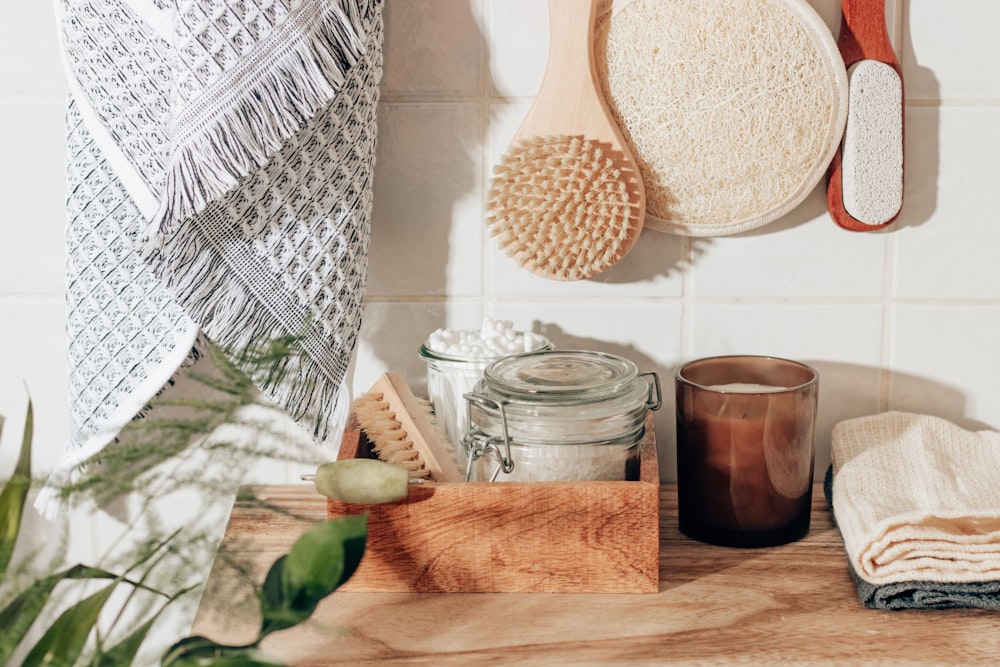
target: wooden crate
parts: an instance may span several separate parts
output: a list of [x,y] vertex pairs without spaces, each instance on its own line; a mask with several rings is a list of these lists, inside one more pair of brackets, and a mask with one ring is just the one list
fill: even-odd
[[[356,573],[340,590],[392,592],[597,592],[606,593],[657,592],[659,579],[659,472],[651,417],[640,450],[640,480],[627,482],[435,483],[412,484],[407,499],[380,505],[356,505],[328,500],[329,517],[369,512],[367,551]],[[339,458],[373,456],[364,434],[349,430],[341,446]]]

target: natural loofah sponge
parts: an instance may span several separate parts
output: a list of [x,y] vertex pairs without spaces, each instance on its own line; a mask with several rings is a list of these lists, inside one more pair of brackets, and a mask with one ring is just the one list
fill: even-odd
[[586,139],[561,135],[527,139],[510,148],[495,167],[488,196],[487,227],[505,252],[527,269],[543,277],[559,280],[577,280],[608,269],[626,252],[637,233],[633,199],[627,176],[617,165],[614,152]]
[[799,204],[821,180],[840,140],[846,118],[847,82],[842,59],[826,24],[804,0],[601,0],[594,36],[597,75],[612,113],[633,152],[646,188],[646,224],[660,231],[699,236],[731,234],[752,229],[780,217]]

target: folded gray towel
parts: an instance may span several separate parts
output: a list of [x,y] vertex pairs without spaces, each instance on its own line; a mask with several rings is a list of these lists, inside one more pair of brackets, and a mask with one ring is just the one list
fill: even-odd
[[[915,609],[979,608],[1000,610],[1000,581],[965,582],[908,581],[877,585],[873,584],[860,577],[848,558],[848,570],[854,582],[859,599],[866,608],[886,610]],[[835,523],[833,496],[833,469],[831,465],[827,470],[824,482],[824,490]]]

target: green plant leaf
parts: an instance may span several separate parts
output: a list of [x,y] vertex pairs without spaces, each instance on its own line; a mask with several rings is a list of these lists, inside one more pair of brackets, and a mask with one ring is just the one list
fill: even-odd
[[253,645],[241,646],[227,646],[218,644],[202,636],[193,636],[182,639],[169,648],[161,661],[161,667],[284,667],[284,663],[268,656]]
[[282,627],[290,627],[301,621],[291,619],[283,624],[277,618],[281,609],[286,606],[284,599],[282,587],[282,575],[287,554],[279,557],[272,565],[265,578],[260,595],[261,599],[261,609],[264,617],[261,636],[278,629],[278,624]]
[[261,597],[262,625],[259,637],[263,638],[272,632],[299,624],[310,616],[319,602],[345,582],[355,571],[363,555],[367,531],[367,514],[329,520],[313,527],[296,540],[289,552],[274,563],[265,580]]
[[138,627],[124,639],[109,649],[103,650],[91,661],[92,667],[120,667],[133,664],[138,651],[153,625],[166,605],[163,606],[154,616]]
[[0,493],[0,580],[6,572],[19,534],[24,507],[31,482],[31,447],[33,436],[33,407],[29,398],[20,455],[14,473]]
[[8,603],[0,612],[0,664],[8,664],[11,655],[48,602],[54,589],[61,581],[71,579],[119,579],[119,575],[100,569],[77,564],[66,570],[35,580],[31,585]]
[[170,597],[149,619],[134,630],[120,642],[109,649],[103,650],[91,661],[92,667],[121,667],[125,665],[132,665],[138,652],[153,626],[167,608],[176,600],[191,591],[195,587],[191,587],[180,590]]
[[41,638],[32,648],[26,657],[22,667],[64,667],[72,665],[80,655],[91,632],[94,628],[104,606],[120,581],[116,581],[65,610],[52,624]]

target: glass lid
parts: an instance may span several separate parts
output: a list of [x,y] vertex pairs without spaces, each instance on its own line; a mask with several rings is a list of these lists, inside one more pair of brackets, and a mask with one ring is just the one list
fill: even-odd
[[485,369],[483,376],[483,388],[495,398],[526,401],[557,401],[592,400],[617,396],[628,392],[635,386],[638,379],[638,369],[631,361],[615,355],[590,351],[543,351],[508,356],[493,363]]

